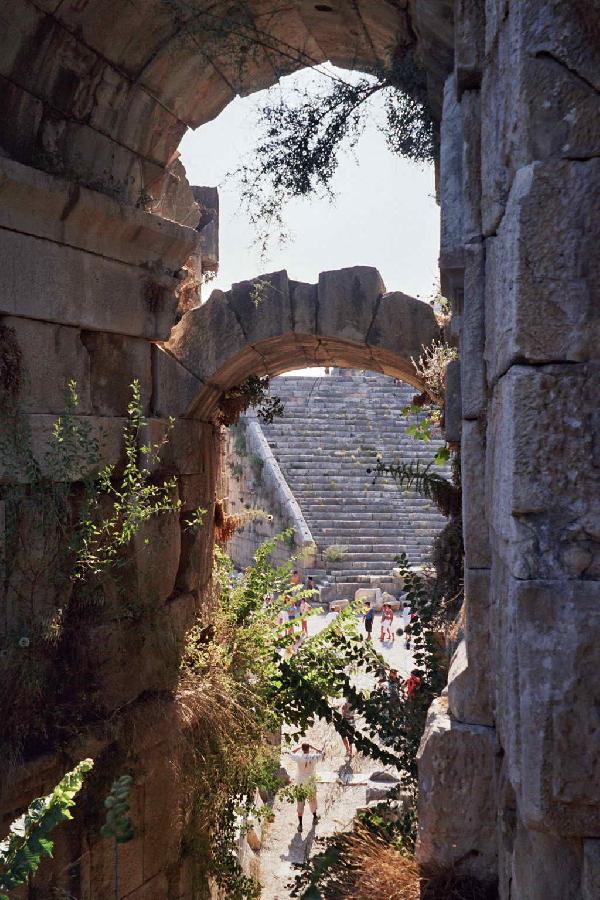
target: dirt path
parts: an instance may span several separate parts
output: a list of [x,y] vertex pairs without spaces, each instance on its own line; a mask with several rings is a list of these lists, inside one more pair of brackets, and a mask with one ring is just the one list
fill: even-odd
[[[289,900],[290,888],[299,865],[321,849],[318,839],[349,828],[357,809],[366,805],[367,783],[372,772],[382,770],[382,765],[358,753],[348,765],[341,740],[333,727],[320,720],[307,734],[307,739],[312,745],[325,748],[326,757],[319,767],[319,780],[317,792],[320,819],[315,827],[307,803],[304,815],[304,830],[299,834],[295,804],[276,800],[274,807],[275,820],[269,827],[261,851],[262,900]],[[396,638],[395,645],[381,644],[375,639],[375,646],[390,664],[396,667],[405,677],[411,665],[411,655],[400,638]],[[319,631],[334,617],[329,614],[313,617],[309,622],[311,634]],[[282,763],[293,777],[296,766],[283,753]],[[376,618],[373,634],[376,639],[379,634],[379,617]],[[360,687],[368,686],[367,680]]]

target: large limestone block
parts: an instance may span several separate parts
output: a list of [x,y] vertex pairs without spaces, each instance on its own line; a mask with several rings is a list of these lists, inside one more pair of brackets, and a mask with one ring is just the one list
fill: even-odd
[[395,374],[405,375],[408,382],[420,386],[411,359],[418,359],[424,348],[440,338],[440,331],[433,310],[429,304],[399,292],[390,292],[383,295],[376,309],[367,337],[367,342],[377,363],[392,365],[396,370]]
[[489,235],[495,232],[502,216],[513,179],[519,168],[534,161],[555,158],[588,159],[596,155],[600,140],[600,86],[598,76],[600,69],[600,45],[597,14],[575,0],[551,0],[545,3],[507,3],[502,0],[488,0],[488,59],[482,83],[482,172],[484,233]]
[[582,889],[582,900],[593,900],[600,896],[600,839],[589,839],[584,841],[583,846],[583,866]]
[[478,420],[464,420],[462,430],[461,451],[463,535],[465,550],[465,566],[469,568],[489,568],[491,560],[490,549],[488,512],[486,508],[486,444],[485,423]]
[[25,414],[16,428],[7,428],[8,436],[0,460],[0,483],[26,483],[31,482],[30,467],[30,452],[40,469],[41,474],[59,481],[79,481],[97,472],[99,467],[107,465],[118,465],[123,460],[123,433],[127,420],[123,418],[86,416],[75,416],[75,424],[94,445],[93,451],[84,449],[73,453],[70,459],[71,465],[67,471],[62,460],[59,469],[49,454],[54,429],[57,419],[57,415]]
[[594,448],[597,440],[597,366],[583,364],[535,367],[515,366],[503,377],[494,390],[488,429],[487,452],[487,506],[498,549],[513,575],[520,578],[565,577],[599,578],[600,572],[600,527],[596,500],[598,475]]
[[138,380],[140,388],[142,407],[145,414],[149,413],[152,394],[151,347],[150,342],[114,334],[98,332],[82,332],[82,341],[89,354],[91,374],[90,381],[92,407],[95,414],[105,416],[125,416],[132,396],[131,384]]
[[466,419],[474,419],[484,415],[487,403],[486,382],[486,371],[484,355],[485,331],[485,246],[481,243],[465,245],[464,299],[463,304],[460,351],[462,409],[462,416]]
[[419,775],[419,825],[416,858],[421,865],[454,866],[483,880],[496,880],[496,817],[495,774],[496,758],[499,750],[494,729],[476,725],[467,725],[456,722],[448,713],[446,697],[439,697],[430,707],[426,727],[418,753]]
[[278,338],[293,331],[293,323],[289,292],[287,271],[279,271],[250,280],[234,284],[226,294],[227,301],[233,310],[248,343],[254,345],[271,338]]
[[18,317],[6,316],[0,318],[0,327],[9,329],[8,335],[4,334],[0,347],[0,357],[7,351],[6,340],[13,341],[20,352],[22,367],[20,374],[19,408],[24,412],[33,413],[60,413],[64,411],[67,386],[70,380],[76,380],[79,400],[78,410],[83,414],[91,413],[90,390],[90,364],[89,357],[78,329]]
[[152,415],[158,418],[171,416],[175,417],[187,415],[193,407],[199,396],[204,384],[186,369],[172,356],[159,345],[155,344],[152,347]]
[[176,280],[162,275],[153,275],[146,271],[76,249],[0,228],[0,254],[3,260],[0,270],[0,312],[101,331],[113,332],[156,340],[167,339],[174,320],[176,301],[174,294]]
[[461,104],[463,127],[462,168],[463,214],[463,240],[466,245],[481,240],[482,233],[481,210],[481,96],[479,91],[469,90],[462,93]]
[[324,336],[364,344],[381,296],[385,293],[385,286],[378,271],[372,267],[362,266],[319,273],[318,292],[317,333]]
[[517,816],[517,825],[513,841],[510,892],[510,897],[538,900],[561,900],[581,898],[581,850],[579,842],[562,839],[554,835],[540,833],[527,829]]
[[165,268],[175,273],[196,249],[198,244],[198,234],[191,228],[184,227],[132,206],[126,206],[114,198],[7,158],[0,158],[0,227],[35,236],[54,242],[89,251],[100,256],[152,270]]
[[469,569],[465,570],[465,617],[464,638],[459,644],[453,656],[448,676],[448,703],[452,716],[462,723],[492,726],[494,722],[492,707],[489,638],[490,619],[489,598],[490,574],[488,570]]
[[595,248],[600,237],[600,159],[584,162],[562,162],[554,164],[537,164],[520,170],[514,180],[505,215],[496,237],[486,242],[486,355],[489,381],[494,382],[515,360],[536,363],[558,361],[583,361],[597,357],[600,344],[600,263]]
[[440,138],[440,196],[441,218],[440,243],[440,261],[443,268],[445,256],[463,245],[463,212],[462,169],[463,135],[462,111],[456,95],[456,78],[453,73],[447,78],[444,88],[444,104]]
[[596,661],[600,629],[600,612],[597,581],[522,581],[511,576],[499,561],[495,561],[492,573],[492,663],[495,679],[497,728],[506,757],[508,775],[516,794],[521,816],[526,827],[568,836],[586,835],[600,837],[600,774],[597,763],[600,752],[600,725],[597,712],[600,678]]
[[247,349],[248,341],[233,309],[227,301],[227,296],[222,291],[214,290],[205,304],[188,311],[174,328],[165,348],[187,369],[201,381],[208,382],[214,378],[230,364],[233,359]]
[[455,40],[455,68],[459,97],[462,103],[462,91],[479,87],[483,71],[485,47],[485,8],[482,0],[458,0],[454,12]]

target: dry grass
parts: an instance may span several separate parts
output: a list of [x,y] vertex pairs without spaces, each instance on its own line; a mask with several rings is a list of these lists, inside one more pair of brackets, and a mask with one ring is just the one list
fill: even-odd
[[401,900],[497,900],[496,885],[484,884],[451,868],[430,868],[425,872],[419,868],[413,857],[397,849],[362,826],[353,833],[344,836],[339,859],[334,870],[330,870],[327,886],[320,885],[322,896],[328,900]]
[[344,857],[348,871],[348,882],[344,896],[349,900],[420,900],[420,880],[417,866],[414,860],[364,829],[360,829],[355,833],[348,836]]

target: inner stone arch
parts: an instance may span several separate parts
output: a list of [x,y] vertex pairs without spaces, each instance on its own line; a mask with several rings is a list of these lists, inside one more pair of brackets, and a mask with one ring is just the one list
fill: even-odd
[[207,302],[187,312],[173,330],[165,349],[204,385],[189,406],[196,415],[208,419],[213,415],[223,393],[252,375],[275,376],[294,369],[315,366],[331,366],[366,369],[396,377],[423,391],[424,385],[415,370],[412,360],[419,357],[423,349],[440,337],[440,329],[430,305],[400,292],[387,292],[379,272],[371,267],[357,266],[320,273],[317,285],[294,281],[283,271],[236,284],[228,292],[214,291]]

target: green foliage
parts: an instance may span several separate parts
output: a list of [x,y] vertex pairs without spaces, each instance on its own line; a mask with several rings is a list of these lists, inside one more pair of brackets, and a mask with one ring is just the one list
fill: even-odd
[[431,162],[434,157],[434,129],[428,98],[424,71],[409,51],[391,65],[348,80],[336,74],[327,73],[328,77],[319,86],[296,90],[293,102],[272,92],[259,112],[263,135],[253,150],[251,160],[235,172],[241,184],[242,199],[265,251],[271,231],[276,230],[284,237],[282,209],[289,200],[314,194],[332,195],[331,184],[342,151],[353,150],[362,133],[377,96],[381,98],[384,122],[380,127],[392,152],[417,162]]
[[265,463],[264,459],[256,454],[251,454],[249,458],[249,463],[252,470],[255,481],[259,485],[262,481],[262,476],[263,470]]
[[323,551],[323,556],[327,563],[334,563],[342,561],[345,559],[348,552],[348,547],[344,545],[331,544]]
[[[85,646],[78,638],[86,622],[98,615],[109,579],[111,593],[122,600],[123,616],[140,604],[138,597],[132,596],[128,568],[132,564],[131,541],[154,516],[180,512],[180,502],[174,495],[174,479],[161,480],[157,470],[159,451],[165,442],[149,445],[142,440],[146,428],[138,383],[134,382],[123,439],[124,466],[100,468],[100,446],[87,417],[77,416],[78,398],[75,382],[69,382],[64,411],[56,420],[47,447],[34,452],[27,418],[19,416],[15,402],[3,411],[0,432],[0,464],[15,484],[0,488],[6,511],[6,551],[0,562],[16,616],[0,664],[0,713],[4,721],[2,754],[7,767],[24,752],[38,753],[58,744],[98,713],[90,699],[92,675],[86,668]],[[203,510],[196,510],[183,519],[184,526],[195,530],[201,523]]]
[[[72,818],[71,809],[75,804],[74,798],[81,788],[86,774],[91,770],[94,762],[90,759],[85,759],[65,775],[50,794],[33,801],[26,812],[11,825],[8,837],[0,845],[0,890],[9,891],[28,882],[29,878],[35,874],[44,856],[52,856],[53,841],[49,836],[53,829],[61,822]],[[0,900],[8,900],[8,895],[0,892]]]
[[385,475],[391,476],[400,490],[414,489],[423,496],[435,503],[442,515],[449,517],[461,515],[461,490],[448,479],[431,469],[431,464],[422,467],[420,462],[410,463],[386,464],[382,460],[378,460],[374,471],[376,476]]
[[230,426],[230,431],[233,436],[233,447],[234,451],[238,456],[243,457],[247,456],[246,435],[247,425],[247,421],[243,418]]
[[109,794],[104,802],[106,810],[106,820],[101,829],[102,836],[114,839],[117,844],[129,842],[135,836],[134,828],[130,818],[127,814],[130,810],[129,797],[134,778],[128,773],[114,780]]
[[279,397],[269,395],[270,380],[268,376],[262,377],[251,375],[246,380],[224,392],[219,401],[219,409],[217,417],[219,424],[230,427],[237,423],[241,414],[251,406],[257,408],[257,417],[266,424],[272,423],[275,418],[282,415],[284,410],[283,403]]
[[161,450],[168,440],[168,434],[161,443],[139,443],[147,423],[143,416],[139,382],[132,382],[132,397],[128,405],[128,419],[123,433],[125,460],[123,473],[116,478],[116,466],[107,466],[102,469],[88,496],[78,528],[76,561],[74,577],[85,579],[98,576],[118,563],[121,552],[150,519],[162,513],[180,511],[181,501],[174,497],[178,482],[174,477],[155,484],[151,479],[151,466],[158,464]]
[[291,783],[279,789],[278,796],[281,800],[291,803],[304,802],[315,798],[316,792],[316,778],[313,777],[303,784],[295,784]]

